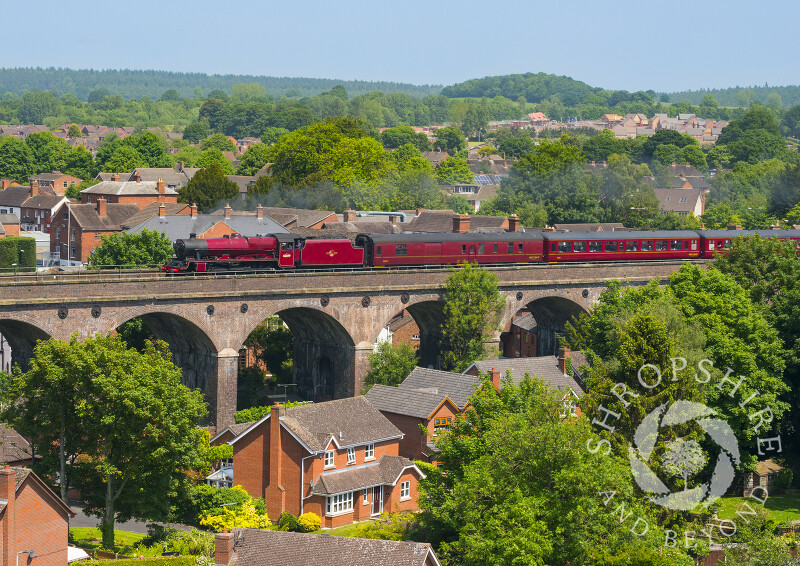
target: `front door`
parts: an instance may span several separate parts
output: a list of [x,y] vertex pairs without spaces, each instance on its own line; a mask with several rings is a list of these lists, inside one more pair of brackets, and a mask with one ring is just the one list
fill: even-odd
[[373,486],[372,503],[372,515],[377,515],[381,513],[383,505],[382,494],[382,486]]

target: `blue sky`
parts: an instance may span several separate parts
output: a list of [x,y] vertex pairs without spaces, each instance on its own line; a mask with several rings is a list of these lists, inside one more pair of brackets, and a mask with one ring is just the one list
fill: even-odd
[[350,0],[346,2],[308,0],[219,2],[206,0],[101,2],[42,0],[35,2],[14,2],[3,7],[6,35],[0,50],[0,67],[34,66],[106,69],[121,68],[408,82],[418,84],[447,84],[489,75],[540,71],[570,76],[596,86],[613,89],[671,91],[712,87],[800,84],[800,60],[797,56],[797,27],[800,20],[800,3],[795,0],[747,2],[740,0],[676,0],[661,3],[626,0],[580,0],[480,2]]

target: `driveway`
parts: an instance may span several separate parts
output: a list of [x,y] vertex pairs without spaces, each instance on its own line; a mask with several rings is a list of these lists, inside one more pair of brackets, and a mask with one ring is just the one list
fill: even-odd
[[[83,512],[83,505],[72,501],[70,505],[71,510],[75,513],[75,517],[70,519],[69,524],[70,527],[97,527],[100,521],[98,517],[88,516]],[[147,534],[147,525],[153,523],[153,521],[142,522],[137,520],[132,520],[127,522],[115,522],[115,530],[121,530],[143,534]],[[177,524],[171,524],[157,523],[159,524],[172,527],[179,530],[191,530],[193,527]]]

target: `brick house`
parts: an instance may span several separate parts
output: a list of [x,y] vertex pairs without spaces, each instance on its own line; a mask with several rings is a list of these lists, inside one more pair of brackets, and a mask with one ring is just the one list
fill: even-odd
[[106,199],[109,204],[136,204],[140,210],[153,203],[177,203],[177,194],[176,190],[169,188],[163,180],[151,181],[143,181],[137,175],[132,181],[104,181],[81,191],[81,204],[88,204],[95,203],[101,198]]
[[318,566],[441,566],[432,546],[426,543],[345,537],[266,530],[236,528],[233,533],[219,533],[215,535],[215,551],[214,562],[216,566],[304,566],[311,564]]
[[233,482],[255,497],[264,497],[269,516],[276,521],[284,510],[297,515],[312,511],[320,516],[323,527],[328,528],[368,519],[384,512],[417,510],[417,483],[425,475],[411,461],[399,455],[399,446],[404,434],[363,397],[350,398],[288,408],[276,404],[268,415],[256,422],[229,442],[233,447]]
[[22,564],[29,566],[62,566],[67,564],[69,519],[75,515],[48,486],[31,470],[24,468],[12,468],[6,466],[0,472],[0,544],[2,548],[2,565]]
[[9,236],[19,236],[19,219],[16,214],[6,213],[0,213],[0,237]]
[[39,188],[48,189],[58,195],[63,195],[69,186],[80,184],[82,180],[71,175],[65,174],[59,171],[54,171],[51,173],[44,173],[30,177],[28,181],[37,181]]
[[14,214],[18,216],[21,230],[28,231],[36,230],[48,232],[53,211],[67,201],[67,197],[56,195],[49,187],[41,187],[36,179],[31,179],[29,186],[11,186],[0,192],[0,214]]
[[121,224],[140,210],[136,203],[118,204],[110,204],[103,198],[99,198],[96,203],[88,204],[74,204],[66,203],[57,210],[51,223],[50,237],[51,245],[51,257],[66,260],[86,263],[92,250],[102,243],[102,236],[121,231]]

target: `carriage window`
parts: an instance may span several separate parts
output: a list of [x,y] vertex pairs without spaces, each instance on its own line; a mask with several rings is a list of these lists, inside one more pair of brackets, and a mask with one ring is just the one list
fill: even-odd
[[682,248],[682,242],[679,240],[671,240],[670,243],[670,250],[681,250]]
[[605,251],[608,252],[616,252],[618,248],[617,242],[615,241],[608,241],[610,242],[605,242]]
[[664,240],[658,240],[660,241],[656,241],[655,248],[656,251],[667,251],[668,249],[668,241]]
[[558,243],[558,251],[561,253],[567,253],[571,252],[571,242],[567,241],[563,241]]
[[484,255],[485,253],[485,244],[483,243],[479,243],[478,246],[478,254],[480,255]]
[[717,250],[724,249],[723,241],[722,240],[718,240],[720,241],[717,241]]
[[574,242],[573,246],[574,252],[579,253],[585,253],[587,248],[587,245],[585,241],[580,241],[582,242]]
[[498,244],[493,244],[493,249],[492,253],[498,253]]
[[398,244],[396,245],[395,254],[397,256],[406,256],[407,254],[407,244]]
[[725,240],[724,243],[724,249],[727,250],[731,249],[731,240]]
[[652,251],[653,249],[653,242],[651,241],[642,241],[641,244],[641,251]]
[[708,249],[710,250],[714,250],[715,248],[715,243],[712,241],[708,241]]
[[520,243],[518,245],[518,253],[523,253],[523,245],[524,244]]
[[553,252],[557,251],[557,245],[554,241],[551,245],[551,251],[553,251]]
[[[508,244],[508,248],[507,253],[509,254],[513,254],[514,252],[514,244],[510,242]],[[555,251],[555,244],[553,244],[553,251]]]
[[377,246],[376,249],[376,253],[377,255],[381,255],[382,254],[382,250],[381,246]]
[[634,252],[638,251],[638,242],[636,241],[627,241],[625,246],[625,250],[629,252]]
[[602,251],[602,243],[599,241],[590,241],[589,244],[589,252],[598,252]]
[[467,247],[466,244],[462,244],[461,254],[466,254]]
[[470,245],[470,254],[475,254],[475,247],[474,245]]
[[695,251],[698,249],[697,246],[697,242],[696,240],[692,240],[691,243],[691,250]]

